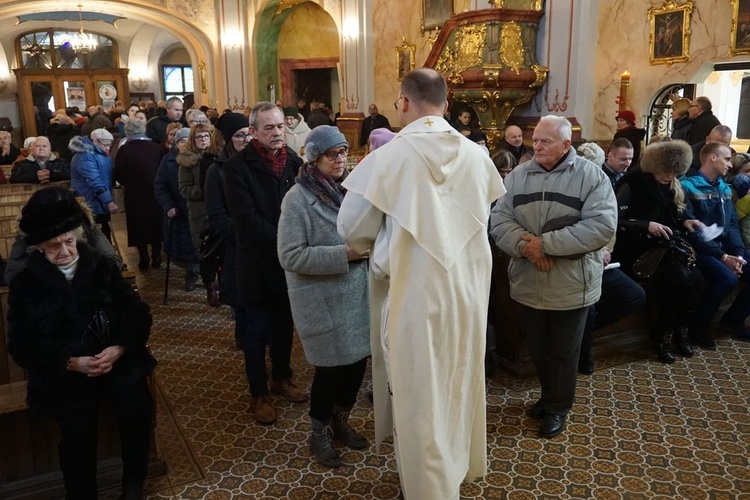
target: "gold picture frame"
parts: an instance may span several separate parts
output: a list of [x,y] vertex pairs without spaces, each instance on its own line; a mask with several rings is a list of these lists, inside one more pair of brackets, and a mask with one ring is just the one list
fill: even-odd
[[402,81],[405,74],[415,68],[415,59],[416,45],[406,42],[405,38],[402,38],[402,44],[396,47],[397,57],[397,77],[398,81]]
[[650,56],[649,61],[651,65],[664,64],[668,66],[680,62],[688,62],[690,59],[689,46],[691,31],[690,27],[693,2],[688,1],[680,5],[674,0],[665,0],[663,5],[658,8],[649,8],[648,13],[650,24],[650,35],[649,40]]
[[729,52],[730,56],[750,54],[750,0],[730,0],[733,6],[733,11]]
[[422,0],[422,23],[421,30],[423,34],[426,31],[430,31],[436,28],[441,28],[447,19],[453,15],[453,0]]

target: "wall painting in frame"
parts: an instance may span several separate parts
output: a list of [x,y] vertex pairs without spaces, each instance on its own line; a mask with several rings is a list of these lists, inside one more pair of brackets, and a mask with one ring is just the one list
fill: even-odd
[[651,7],[648,11],[650,26],[650,56],[649,61],[651,65],[664,64],[670,67],[673,63],[682,62],[690,61],[689,45],[691,32],[690,27],[693,2],[689,1],[679,4],[673,0],[665,0],[662,6],[658,8]]
[[415,68],[415,59],[416,45],[408,43],[402,37],[402,44],[396,47],[397,57],[397,76],[398,81],[402,81],[405,74]]
[[733,12],[729,53],[730,56],[750,54],[750,0],[730,0],[733,6]]

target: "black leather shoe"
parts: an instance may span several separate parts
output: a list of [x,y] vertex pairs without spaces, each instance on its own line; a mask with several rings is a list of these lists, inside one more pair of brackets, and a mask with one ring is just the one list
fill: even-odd
[[579,359],[578,368],[578,373],[585,375],[592,375],[594,371],[594,365],[593,361],[589,359],[587,360]]
[[690,342],[704,349],[711,350],[716,350],[717,346],[711,337],[709,331],[698,333],[690,332],[689,335]]
[[545,414],[540,429],[540,435],[544,438],[553,438],[559,435],[564,430],[566,417],[565,415],[553,414]]
[[745,342],[750,342],[750,332],[747,327],[743,324],[737,325],[731,325],[727,323],[722,320],[721,323],[722,330],[731,335],[731,337],[737,340]]
[[533,419],[538,420],[544,418],[545,412],[543,406],[542,400],[540,398],[533,406],[527,410],[527,416]]

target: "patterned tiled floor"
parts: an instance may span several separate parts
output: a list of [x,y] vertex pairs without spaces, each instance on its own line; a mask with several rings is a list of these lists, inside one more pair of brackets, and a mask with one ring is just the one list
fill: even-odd
[[[555,498],[640,499],[660,498],[713,499],[750,498],[750,345],[724,339],[716,352],[698,350],[695,357],[668,367],[649,359],[647,352],[636,361],[633,355],[598,366],[594,376],[579,379],[578,397],[565,433],[551,441],[537,438],[537,423],[524,416],[527,407],[540,395],[533,379],[519,382],[503,377],[487,382],[489,474],[479,482],[462,486],[462,498],[513,499]],[[170,284],[169,305],[163,306],[164,266],[138,276],[140,291],[152,306],[155,319],[151,343],[159,362],[158,381],[170,408],[160,408],[160,419],[171,412],[188,444],[180,444],[179,430],[159,439],[171,471],[167,477],[149,482],[150,498],[359,499],[396,499],[401,496],[392,450],[387,446],[377,455],[374,446],[364,451],[346,451],[343,455],[344,466],[333,471],[314,464],[306,444],[308,430],[307,405],[275,400],[282,416],[274,426],[257,426],[247,412],[248,398],[241,354],[233,349],[232,324],[228,308],[208,308],[202,288],[188,294],[181,289],[183,272],[175,268]],[[353,414],[353,424],[373,439],[372,409],[363,392]],[[293,354],[293,367],[300,385],[309,387],[312,373],[297,342]],[[136,254],[131,248],[125,256],[131,268],[136,264]]]

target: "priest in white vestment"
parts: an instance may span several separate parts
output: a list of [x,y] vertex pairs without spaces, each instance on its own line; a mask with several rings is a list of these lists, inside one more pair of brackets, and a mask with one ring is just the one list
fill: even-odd
[[342,238],[359,253],[371,249],[371,327],[377,443],[393,432],[396,456],[404,497],[408,500],[458,499],[460,483],[486,474],[486,412],[484,366],[488,298],[492,263],[486,225],[491,203],[505,193],[500,176],[484,150],[458,133],[442,116],[447,108],[445,79],[432,69],[420,69],[409,72],[401,83],[401,94],[396,104],[403,129],[390,142],[367,156],[343,183],[348,190],[338,216],[338,231]]

